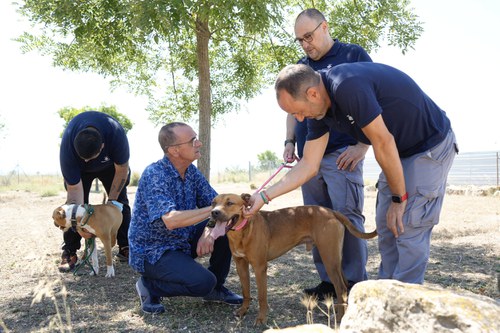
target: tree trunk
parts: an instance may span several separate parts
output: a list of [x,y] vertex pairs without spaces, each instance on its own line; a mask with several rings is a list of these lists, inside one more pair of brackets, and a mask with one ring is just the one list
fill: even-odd
[[210,180],[210,163],[211,129],[211,112],[212,108],[211,103],[210,72],[210,68],[208,52],[208,46],[210,37],[210,33],[208,27],[208,21],[202,21],[198,18],[196,21],[197,54],[199,73],[199,129],[199,139],[202,141],[203,145],[201,152],[201,157],[197,163],[197,167],[208,180]]

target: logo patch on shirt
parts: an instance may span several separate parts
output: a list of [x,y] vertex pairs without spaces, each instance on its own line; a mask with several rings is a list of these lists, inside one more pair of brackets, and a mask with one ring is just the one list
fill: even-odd
[[106,155],[103,159],[102,161],[101,159],[101,163],[106,163],[110,161],[110,158],[107,156]]
[[355,122],[354,118],[350,115],[346,115],[347,118],[350,124],[353,125]]

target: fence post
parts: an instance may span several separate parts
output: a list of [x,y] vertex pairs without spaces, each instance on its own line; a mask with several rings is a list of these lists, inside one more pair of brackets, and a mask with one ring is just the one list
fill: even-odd
[[248,174],[249,182],[253,181],[252,180],[252,166],[250,161],[249,160]]
[[500,181],[499,164],[500,158],[499,156],[499,152],[496,152],[496,184],[498,189],[500,186]]

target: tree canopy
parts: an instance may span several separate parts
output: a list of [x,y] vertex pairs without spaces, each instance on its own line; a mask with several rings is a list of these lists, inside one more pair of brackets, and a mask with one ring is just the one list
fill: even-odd
[[280,160],[275,153],[269,150],[267,150],[263,152],[258,154],[257,156],[259,163],[259,168],[262,170],[267,170],[276,168],[280,164]]
[[118,112],[115,106],[107,106],[103,105],[98,108],[84,107],[79,109],[72,107],[66,107],[59,110],[58,114],[65,122],[63,126],[63,130],[60,135],[61,137],[69,122],[77,115],[83,112],[88,111],[97,111],[105,113],[111,116],[117,120],[121,124],[124,129],[125,133],[132,129],[133,125],[132,121],[128,117],[123,114]]
[[243,1],[235,0],[213,1],[208,0],[88,1],[56,0],[25,0],[20,2],[19,11],[39,29],[22,34],[18,39],[24,51],[39,50],[42,54],[52,57],[54,66],[76,71],[95,72],[112,79],[112,86],[127,86],[135,94],[147,96],[149,118],[156,124],[182,119],[187,122],[198,116],[199,137],[206,145],[197,166],[209,178],[211,125],[223,114],[239,110],[240,103],[257,95],[272,82],[278,71],[287,64],[296,62],[302,54],[300,47],[293,42],[293,21],[300,10],[315,6],[327,16],[333,36],[345,42],[358,43],[369,52],[378,48],[382,42],[398,47],[404,52],[411,48],[422,32],[417,16],[408,8],[410,0],[343,0],[333,1],[261,0]]

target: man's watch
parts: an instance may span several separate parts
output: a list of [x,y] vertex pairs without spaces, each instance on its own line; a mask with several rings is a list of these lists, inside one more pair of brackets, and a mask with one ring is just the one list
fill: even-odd
[[286,139],[284,142],[285,147],[288,143],[292,143],[294,146],[296,142],[295,139]]
[[407,192],[402,196],[396,195],[392,195],[392,202],[397,203],[402,203],[408,199],[408,194]]

